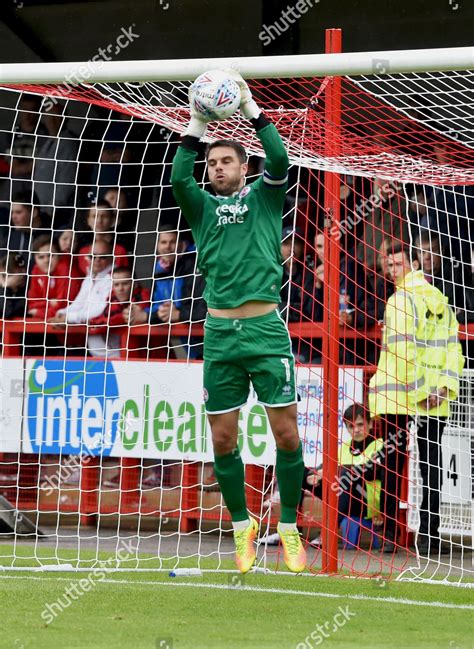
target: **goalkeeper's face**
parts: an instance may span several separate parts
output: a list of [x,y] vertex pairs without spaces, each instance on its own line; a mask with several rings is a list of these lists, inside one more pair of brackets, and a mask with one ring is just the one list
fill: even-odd
[[221,146],[217,146],[210,151],[207,159],[209,180],[214,191],[221,196],[229,196],[243,187],[245,183],[245,176],[249,165],[240,161],[236,152],[232,147]]

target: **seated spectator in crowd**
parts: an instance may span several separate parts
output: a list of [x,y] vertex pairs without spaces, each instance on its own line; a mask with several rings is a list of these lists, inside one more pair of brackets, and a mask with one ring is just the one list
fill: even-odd
[[138,283],[134,283],[131,270],[125,267],[115,267],[112,272],[112,294],[104,312],[97,317],[89,319],[88,323],[91,328],[89,334],[89,344],[94,336],[93,346],[96,350],[102,348],[108,357],[120,357],[120,337],[117,332],[117,328],[128,324],[129,307],[132,302],[142,309],[148,308],[150,296],[149,291],[141,287]]
[[356,248],[356,259],[371,272],[375,272],[377,252],[384,238],[389,237],[409,243],[409,229],[406,214],[406,202],[398,185],[387,180],[375,179],[373,183],[373,192],[365,201],[361,201],[357,206],[356,219],[362,220],[363,225],[361,229],[360,240]]
[[461,263],[454,261],[443,254],[440,238],[434,233],[424,230],[415,238],[415,247],[418,259],[426,280],[432,284],[448,297],[448,303],[453,309],[460,324],[474,321],[474,291],[471,271],[467,266],[463,268]]
[[112,187],[105,190],[103,194],[103,199],[109,203],[113,209],[115,209],[117,214],[116,225],[116,230],[128,251],[135,251],[136,228],[137,226],[136,211],[129,204],[128,198],[125,190],[118,187]]
[[65,101],[52,101],[47,98],[48,108],[43,114],[42,121],[48,134],[38,137],[35,152],[35,161],[33,173],[34,191],[44,212],[55,219],[53,224],[55,228],[63,226],[69,222],[76,204],[77,174],[78,163],[79,141],[76,135],[69,129],[65,113]]
[[1,237],[0,248],[3,254],[9,253],[20,254],[23,258],[27,267],[31,267],[33,262],[30,257],[31,243],[34,238],[40,234],[46,232],[42,228],[42,221],[38,208],[29,201],[28,194],[19,193],[15,195],[11,206],[9,226],[3,226],[1,233]]
[[84,276],[84,274],[80,268],[79,263],[79,257],[78,253],[79,247],[79,238],[77,233],[73,229],[67,228],[62,230],[57,237],[57,241],[60,253],[67,261],[72,272],[78,276]]
[[159,227],[157,247],[157,259],[155,267],[151,306],[149,310],[144,310],[135,305],[131,306],[130,320],[131,324],[141,324],[145,323],[156,324],[167,322],[178,322],[180,318],[181,301],[185,276],[194,274],[195,260],[195,253],[186,253],[182,255],[177,255],[177,230],[171,225],[167,224]]
[[60,254],[58,243],[51,240],[50,235],[41,235],[33,241],[34,263],[29,279],[27,307],[28,316],[33,317],[37,321],[43,322],[55,316],[58,310],[66,308],[71,301],[75,299],[79,291],[82,280],[80,274],[70,267],[69,260]]
[[94,205],[90,206],[87,216],[87,225],[91,231],[91,242],[81,247],[79,251],[79,268],[84,275],[87,275],[90,264],[90,257],[89,253],[94,242],[99,241],[105,241],[113,245],[114,266],[129,266],[128,252],[123,245],[116,242],[115,221],[116,223],[116,210],[113,209],[108,202],[101,200]]
[[[348,327],[352,329],[365,330],[374,326],[377,321],[375,290],[373,283],[373,278],[366,270],[363,265],[350,254],[341,249],[340,254],[339,305],[339,323],[341,327]],[[312,291],[306,293],[307,303],[305,307],[305,313],[309,313],[312,321],[319,322],[324,321],[325,269],[324,263],[325,253],[325,242],[323,234],[317,233],[315,237],[315,246],[316,256],[314,266]],[[354,364],[358,358],[363,363],[370,362],[375,353],[375,345],[364,338],[345,337],[340,347],[340,362],[346,364]],[[321,348],[313,354],[312,362],[321,362]],[[318,340],[314,338],[314,344],[319,345]]]
[[[304,315],[310,318],[312,313],[308,310],[308,302],[307,297],[311,294],[313,285],[312,266],[312,260],[304,260],[304,236],[301,228],[283,227],[282,235],[281,252],[283,260],[283,270],[282,287],[280,295],[280,311],[283,318],[289,322],[297,322],[302,320]],[[310,266],[306,268],[306,261]]]
[[16,114],[11,132],[0,132],[0,155],[6,164],[3,175],[8,176],[1,189],[0,200],[8,200],[13,195],[19,192],[24,192],[28,197],[28,202],[31,202],[32,184],[33,158],[37,137],[46,134],[46,128],[39,122],[40,116],[39,111],[42,99],[40,96],[23,93],[20,97]]
[[[279,308],[283,318],[289,322],[296,322],[311,319],[312,313],[312,296],[314,277],[311,259],[304,260],[304,240],[302,230],[298,227],[294,228],[287,225],[282,232],[281,253],[283,260],[282,288],[280,294],[280,303]],[[310,348],[307,342],[292,338],[292,349],[296,359],[300,362],[308,362],[310,357]]]
[[[82,282],[80,290],[73,302],[65,308],[58,311],[54,317],[49,319],[49,322],[63,328],[67,324],[88,324],[90,320],[103,314],[107,306],[112,286],[112,246],[109,242],[101,240],[94,243],[91,254],[90,272]],[[104,346],[95,346],[98,341],[93,336],[91,341],[87,341],[89,352],[94,356],[104,356]]]
[[[439,236],[442,248],[448,256],[461,262],[464,268],[471,268],[471,247],[474,240],[474,189],[474,185],[458,186],[450,186],[444,185],[439,187],[426,188],[427,211],[426,215],[420,219],[420,228],[426,229]],[[439,141],[434,147],[434,155],[438,163],[451,165],[453,161],[447,144]]]
[[[340,255],[340,285],[339,289],[340,319],[340,326],[347,325],[358,329],[372,327],[376,322],[374,290],[369,277],[362,264],[348,254],[341,250]],[[306,312],[311,313],[313,321],[322,321],[324,304],[324,265],[325,245],[324,234],[318,233],[315,237],[315,246],[316,256],[314,266],[313,290],[309,297],[309,303],[306,307]]]
[[22,256],[18,254],[3,255],[0,259],[0,319],[24,318],[26,310],[26,295],[27,273],[27,266]]

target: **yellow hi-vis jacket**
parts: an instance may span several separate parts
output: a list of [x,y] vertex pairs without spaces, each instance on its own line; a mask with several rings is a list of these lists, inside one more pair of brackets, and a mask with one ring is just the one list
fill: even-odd
[[382,414],[424,414],[428,412],[418,404],[439,388],[447,387],[449,397],[428,411],[430,416],[449,416],[449,401],[457,398],[459,387],[459,377],[464,365],[464,359],[458,337],[458,323],[446,297],[440,291],[425,280],[422,271],[415,271],[407,274],[388,301],[385,312],[382,348],[376,372],[369,383],[369,406],[372,417]]
[[[358,466],[367,464],[369,462],[375,461],[374,456],[384,448],[384,442],[381,438],[377,438],[368,445],[362,453],[355,455],[351,452],[352,441],[347,441],[343,442],[339,450],[339,464],[346,466]],[[366,518],[370,519],[379,514],[380,510],[381,480],[376,479],[372,481],[365,480],[366,502],[367,513]]]

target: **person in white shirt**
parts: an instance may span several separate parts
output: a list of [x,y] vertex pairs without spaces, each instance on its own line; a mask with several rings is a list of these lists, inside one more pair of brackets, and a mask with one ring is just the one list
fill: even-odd
[[[63,327],[67,324],[86,324],[92,319],[102,314],[106,308],[111,294],[113,261],[112,246],[110,242],[99,240],[92,245],[90,273],[83,281],[79,292],[74,301],[65,308],[58,311],[55,316],[47,321],[59,327]],[[87,346],[92,356],[106,356],[107,352],[104,337],[100,335],[88,335]]]

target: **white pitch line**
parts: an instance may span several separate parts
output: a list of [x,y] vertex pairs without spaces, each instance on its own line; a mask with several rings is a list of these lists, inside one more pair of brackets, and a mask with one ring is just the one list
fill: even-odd
[[[365,595],[349,594],[345,595],[332,593],[309,591],[300,591],[292,589],[268,588],[253,586],[230,586],[223,584],[205,584],[193,582],[184,582],[178,581],[178,577],[169,582],[157,581],[142,581],[115,579],[102,579],[97,581],[102,584],[116,584],[161,587],[159,586],[227,590],[234,590],[238,591],[288,595],[337,599],[347,599],[361,601],[373,601],[385,603],[425,607],[466,610],[474,610],[474,605],[449,603],[436,601],[429,602],[425,601],[391,597],[377,597]],[[65,581],[71,583],[74,579],[40,577],[16,575],[0,575],[0,579],[21,579],[45,581]]]

